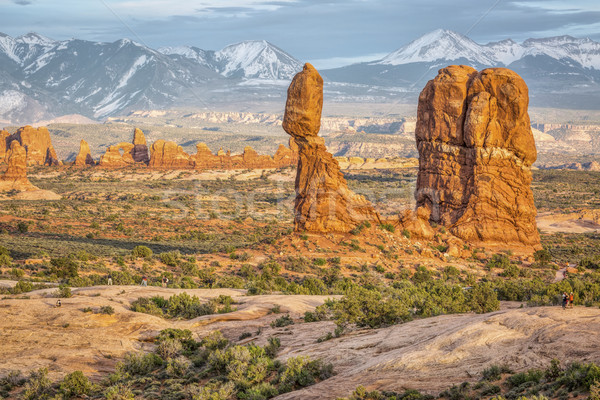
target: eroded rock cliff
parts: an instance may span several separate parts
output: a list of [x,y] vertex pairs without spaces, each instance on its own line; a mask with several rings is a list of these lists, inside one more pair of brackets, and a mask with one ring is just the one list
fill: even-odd
[[419,98],[416,138],[419,152],[419,170],[416,193],[417,206],[428,209],[431,221],[448,227],[453,234],[468,241],[518,243],[533,246],[540,245],[535,219],[536,211],[530,186],[532,178],[530,168],[537,156],[528,113],[528,89],[524,81],[513,71],[502,68],[487,69],[479,72],[468,66],[450,66],[441,70],[436,78],[429,81]]

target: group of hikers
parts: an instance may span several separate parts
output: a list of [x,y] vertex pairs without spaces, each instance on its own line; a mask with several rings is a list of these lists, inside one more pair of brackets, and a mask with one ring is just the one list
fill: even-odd
[[574,296],[573,292],[572,291],[569,295],[565,292],[563,292],[562,297],[562,305],[563,309],[569,308],[573,308]]

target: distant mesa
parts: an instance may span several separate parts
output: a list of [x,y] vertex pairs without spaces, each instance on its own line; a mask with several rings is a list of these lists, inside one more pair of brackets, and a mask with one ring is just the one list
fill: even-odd
[[295,76],[289,87],[282,127],[293,139],[298,149],[299,159],[295,184],[296,196],[294,209],[295,215],[295,230],[323,233],[334,232],[349,232],[365,221],[380,222],[380,217],[370,203],[362,196],[356,194],[349,190],[338,163],[327,150],[323,138],[317,136],[320,130],[323,101],[323,79],[315,68],[309,64],[305,64],[302,71]]
[[519,75],[510,70],[502,68],[486,69],[480,72],[468,66],[450,66],[440,70],[437,77],[427,83],[419,98],[416,138],[420,157],[416,196],[418,210],[425,209],[421,214],[429,216],[429,221],[445,226],[457,237],[473,242],[491,242],[520,244],[539,247],[540,241],[535,221],[536,211],[531,187],[531,165],[538,158],[528,114],[528,88]]

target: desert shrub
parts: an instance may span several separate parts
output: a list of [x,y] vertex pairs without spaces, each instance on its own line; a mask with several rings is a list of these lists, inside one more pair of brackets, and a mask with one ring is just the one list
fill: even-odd
[[219,349],[223,349],[228,346],[229,342],[222,334],[219,330],[211,333],[202,339],[200,343],[204,348],[210,351],[218,350]]
[[416,270],[411,279],[415,284],[417,284],[429,281],[432,279],[432,273],[427,268],[423,266],[419,266]]
[[490,284],[484,283],[479,283],[471,288],[467,294],[467,300],[470,310],[476,313],[483,313],[500,310],[499,309],[500,304],[496,293]]
[[42,368],[31,372],[29,377],[24,387],[24,389],[21,395],[21,400],[37,400],[45,397],[51,388],[51,382],[48,377],[48,372],[47,368]]
[[178,266],[179,261],[181,255],[179,251],[172,251],[170,252],[160,253],[159,257],[162,263],[166,265],[174,267]]
[[118,384],[107,388],[104,392],[104,396],[106,400],[134,400],[135,398],[134,394],[128,385]]
[[69,399],[76,396],[89,395],[92,389],[92,384],[86,376],[80,371],[76,371],[67,375],[60,384],[60,391],[65,398]]
[[600,367],[594,363],[585,364],[577,363],[571,363],[566,369],[556,383],[566,387],[570,391],[581,388],[589,391],[593,385],[600,383]]
[[164,361],[160,356],[152,353],[145,354],[141,353],[129,353],[124,357],[123,361],[117,363],[116,369],[117,373],[124,374],[128,374],[134,376],[138,375],[142,376],[147,375],[159,367],[163,365]]
[[486,269],[490,270],[496,268],[502,269],[506,269],[510,264],[510,261],[508,255],[500,253],[496,254],[494,254],[490,260],[486,263]]
[[274,359],[281,346],[280,339],[275,337],[270,337],[268,340],[268,344],[265,348],[265,352],[267,356]]
[[290,314],[287,314],[277,319],[271,323],[271,326],[275,328],[276,327],[283,327],[291,325],[295,324],[294,323],[293,319],[288,315]]
[[395,227],[393,224],[387,223],[383,223],[378,226],[383,230],[390,231],[388,232],[394,233],[395,231]]
[[140,245],[138,245],[132,249],[132,256],[136,258],[148,258],[152,257],[153,253],[151,249],[146,246]]
[[72,297],[72,293],[70,287],[66,285],[59,285],[59,288],[53,293],[54,297],[63,298],[68,298]]
[[24,221],[21,221],[17,223],[17,229],[19,233],[27,233],[29,229],[29,225],[28,223]]
[[281,392],[288,392],[299,387],[305,387],[314,384],[318,380],[323,380],[333,376],[333,369],[331,365],[323,365],[320,360],[313,361],[308,357],[299,356],[289,358],[286,363],[285,368],[279,379]]
[[501,379],[503,373],[510,373],[512,372],[508,366],[504,365],[492,365],[482,371],[482,379],[491,382],[497,381]]
[[18,281],[15,286],[11,289],[11,293],[14,294],[19,294],[29,292],[33,290],[34,290],[34,285],[30,282],[22,281]]
[[195,350],[199,345],[192,337],[192,332],[187,329],[183,330],[181,329],[167,328],[160,332],[156,339],[156,342],[159,346],[163,341],[172,340],[178,341],[182,346],[183,349],[191,351]]
[[155,296],[150,298],[139,298],[131,303],[131,310],[133,311],[146,313],[158,316],[164,316],[171,318],[191,319],[200,316],[218,313],[224,313],[234,311],[231,306],[233,299],[229,296],[222,295],[203,304],[197,296],[191,296],[184,292],[170,297],[169,299],[165,299],[159,296]]
[[525,372],[515,374],[507,378],[507,384],[512,388],[521,386],[525,383],[530,382],[539,383],[544,374],[545,373],[541,370],[532,369]]
[[549,251],[545,249],[541,249],[543,250],[537,250],[534,254],[534,258],[540,267],[545,267],[551,260],[551,255]]
[[210,382],[207,385],[197,388],[192,395],[192,400],[229,400],[235,392],[235,385],[231,382],[223,384],[216,382]]
[[113,315],[115,312],[114,308],[112,306],[108,305],[106,306],[102,306],[100,309],[100,313],[109,315]]
[[9,267],[12,263],[13,259],[7,254],[0,254],[0,267]]
[[60,278],[70,278],[78,276],[78,272],[79,266],[75,261],[70,258],[66,257],[62,257],[60,258],[52,258],[50,262],[51,266],[50,272]]

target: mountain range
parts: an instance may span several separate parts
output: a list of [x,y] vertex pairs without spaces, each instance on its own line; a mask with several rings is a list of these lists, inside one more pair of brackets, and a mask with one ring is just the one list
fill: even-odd
[[[14,38],[0,32],[0,121],[16,123],[27,123],[66,114],[80,114],[98,120],[136,110],[182,107],[195,108],[249,102],[283,101],[287,83],[302,67],[302,63],[281,49],[265,41],[246,41],[228,46],[219,51],[205,50],[191,46],[164,47],[156,50],[128,39],[107,43],[75,39],[56,41],[33,32]],[[564,36],[540,39],[529,39],[519,44],[509,39],[481,45],[458,33],[441,29],[429,33],[394,51],[382,59],[321,71],[326,81],[326,96],[347,100],[358,98],[362,101],[414,101],[427,80],[436,75],[438,69],[450,64],[467,64],[479,69],[490,67],[508,67],[521,74],[529,86],[532,105],[600,110],[600,42]],[[369,96],[359,96],[368,92]]]

